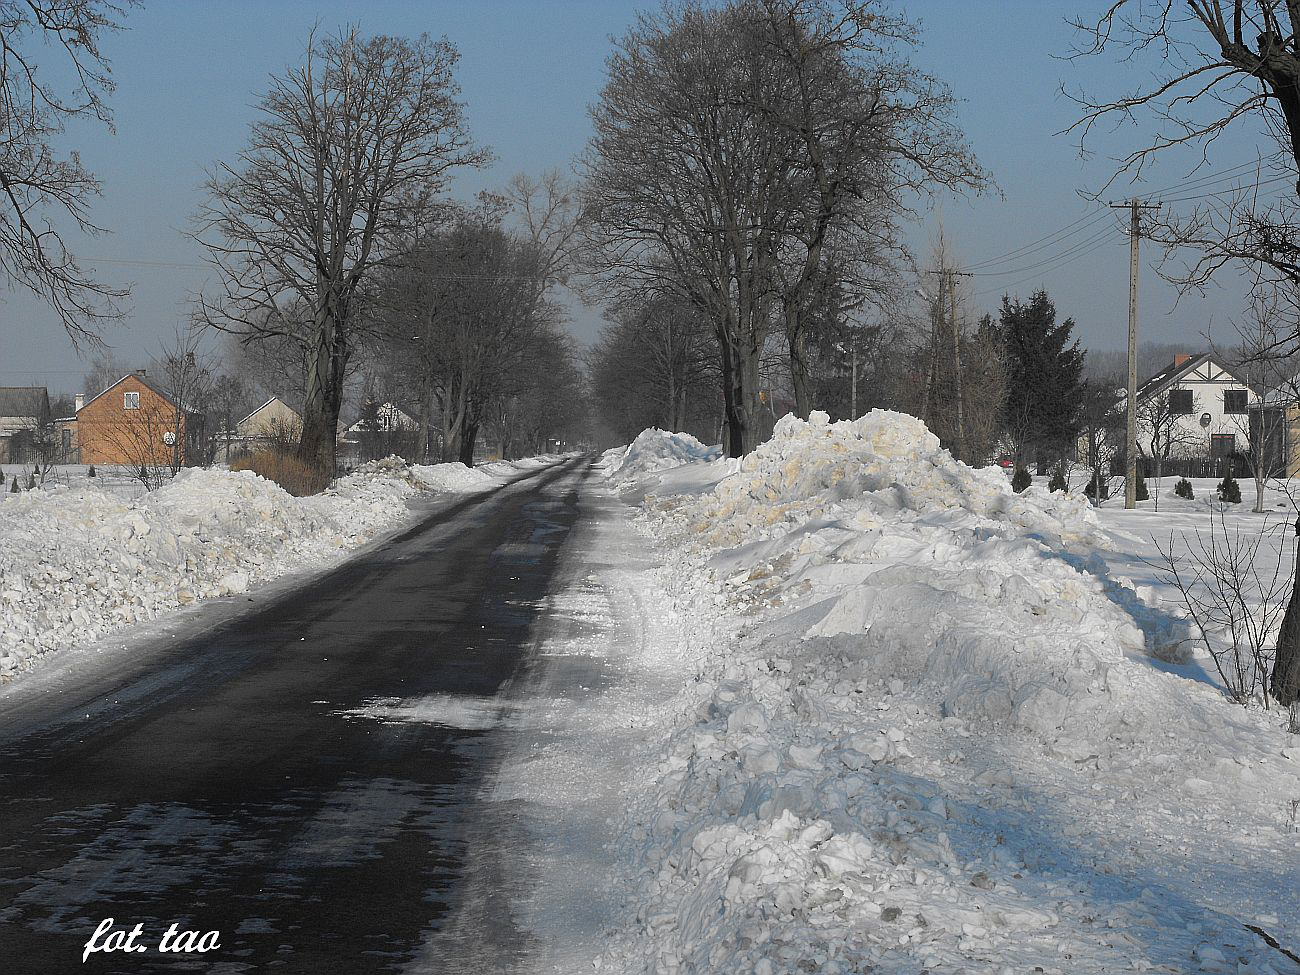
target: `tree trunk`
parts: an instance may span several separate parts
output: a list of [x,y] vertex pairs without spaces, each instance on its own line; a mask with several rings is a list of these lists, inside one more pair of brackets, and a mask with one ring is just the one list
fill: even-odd
[[459,453],[458,460],[467,467],[473,467],[474,461],[474,450],[477,437],[478,425],[477,421],[471,421],[467,413],[462,415],[462,421],[459,433]]
[[783,312],[788,348],[788,356],[795,403],[795,414],[801,419],[807,420],[812,409],[812,383],[810,366],[808,360],[806,337],[800,318],[798,304],[787,302]]
[[726,426],[725,450],[728,457],[742,457],[757,446],[757,427],[755,421],[758,411],[759,349],[739,347],[725,336],[719,333]]
[[[1274,662],[1270,682],[1270,692],[1275,700],[1284,706],[1290,706],[1300,699],[1300,597],[1300,552],[1300,545],[1297,549],[1297,571],[1293,579],[1293,591],[1279,630]],[[1300,539],[1300,516],[1296,523],[1296,536]]]
[[416,464],[426,464],[428,459],[428,448],[431,426],[431,418],[434,396],[432,380],[426,376],[423,382],[420,410],[418,440],[416,451]]
[[325,308],[320,313],[320,320],[316,329],[314,354],[309,367],[303,415],[303,424],[298,453],[303,460],[331,478],[336,473],[336,441],[338,420],[340,411],[344,358],[336,347],[338,331],[333,309]]

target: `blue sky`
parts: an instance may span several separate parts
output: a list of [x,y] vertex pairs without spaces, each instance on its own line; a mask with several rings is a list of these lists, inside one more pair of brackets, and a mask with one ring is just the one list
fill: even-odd
[[[67,137],[105,184],[93,216],[114,233],[82,245],[82,254],[112,260],[151,264],[99,264],[104,276],[134,284],[129,315],[105,335],[124,365],[141,364],[187,315],[190,298],[205,282],[201,251],[183,233],[201,194],[205,168],[238,152],[268,75],[299,59],[308,30],[354,24],[367,33],[447,35],[462,51],[459,76],[473,135],[497,154],[492,167],[457,179],[455,196],[504,185],[512,173],[568,166],[588,137],[587,108],[599,92],[610,36],[622,33],[645,4],[610,0],[478,2],[346,2],[153,0],[127,16],[127,29],[106,41],[118,88],[112,99],[118,130],[79,124]],[[1099,186],[1111,168],[1104,155],[1083,161],[1070,137],[1054,135],[1076,117],[1076,107],[1058,93],[1061,84],[1117,94],[1141,81],[1143,68],[1094,59],[1082,63],[1059,60],[1074,35],[1064,20],[1066,5],[1042,2],[921,0],[897,5],[923,24],[925,41],[916,61],[949,83],[962,102],[959,121],[1002,192],[975,199],[939,201],[910,231],[914,248],[923,256],[941,218],[958,261],[972,264],[1012,250],[1068,224],[1087,210],[1078,188]],[[1118,239],[1061,268],[973,279],[977,304],[995,311],[1004,285],[1021,294],[1045,286],[1091,348],[1117,348],[1125,341],[1128,244]],[[40,383],[56,391],[76,391],[85,371],[52,315],[26,293],[0,291],[0,384]],[[1206,330],[1225,341],[1241,298],[1233,287],[1182,302],[1147,269],[1143,278],[1143,338],[1201,346]],[[1225,167],[1252,156],[1254,143],[1244,129],[1227,140],[1211,159]],[[1186,169],[1171,164],[1156,173],[1142,191],[1185,179]],[[583,340],[593,335],[599,316],[578,308],[572,330]],[[1109,141],[1114,152],[1139,137],[1131,131]],[[988,269],[1004,271],[1039,258]]]

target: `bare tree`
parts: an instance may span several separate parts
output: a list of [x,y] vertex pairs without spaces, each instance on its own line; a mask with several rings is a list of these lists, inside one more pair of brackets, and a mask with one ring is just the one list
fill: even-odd
[[542,286],[548,290],[553,284],[567,284],[580,241],[579,233],[582,219],[580,186],[557,170],[548,170],[536,179],[521,173],[513,177],[504,196],[520,219],[523,231],[536,250],[540,264],[539,273]]
[[458,459],[472,465],[476,438],[486,418],[486,409],[528,365],[536,335],[555,319],[555,311],[544,299],[544,258],[531,243],[511,236],[500,226],[500,212],[490,207],[462,214],[454,224],[423,241],[383,278],[378,294],[387,324],[388,358],[418,392],[422,438],[431,419],[435,400],[442,425],[442,459]]
[[1246,446],[1239,453],[1255,485],[1255,513],[1265,512],[1264,498],[1268,483],[1277,478],[1286,478],[1288,463],[1288,419],[1300,406],[1300,363],[1295,356],[1278,355],[1278,351],[1293,325],[1276,299],[1270,300],[1262,294],[1255,294],[1245,317],[1235,325],[1240,344],[1230,354],[1236,365],[1235,371],[1258,398],[1244,413],[1229,415]]
[[1204,437],[1189,430],[1183,423],[1184,416],[1196,414],[1202,406],[1193,394],[1187,403],[1180,403],[1176,393],[1188,392],[1179,384],[1174,384],[1167,389],[1139,401],[1136,411],[1139,429],[1137,444],[1139,456],[1150,460],[1152,473],[1156,482],[1155,505],[1158,510],[1161,477],[1164,463],[1173,457],[1182,456],[1204,447]]
[[707,322],[692,304],[674,296],[652,295],[622,304],[611,311],[609,321],[587,359],[598,411],[620,440],[627,443],[643,429],[654,426],[677,432],[688,432],[712,440],[720,418],[715,345]]
[[[1285,521],[1254,528],[1228,527],[1223,508],[1212,514],[1209,532],[1183,536],[1177,545],[1172,535],[1167,545],[1159,546],[1160,560],[1152,564],[1160,571],[1162,580],[1178,590],[1199,640],[1213,660],[1230,698],[1244,706],[1259,699],[1267,708],[1272,698],[1287,704],[1275,688],[1270,691],[1269,675],[1274,663],[1274,646],[1292,584],[1292,573],[1285,542],[1288,526]],[[1265,541],[1277,539],[1276,557],[1265,549]]]
[[96,396],[121,378],[129,371],[121,366],[107,350],[101,349],[91,360],[89,368],[82,381],[84,394],[87,400]]
[[[738,457],[758,444],[763,425],[762,362],[770,335],[784,333],[793,356],[787,367],[798,410],[807,411],[811,393],[805,352],[806,328],[816,315],[816,294],[842,278],[846,255],[879,255],[879,247],[835,248],[837,230],[845,239],[864,227],[867,212],[890,239],[883,214],[906,188],[939,183],[956,186],[977,182],[980,176],[949,123],[952,99],[943,86],[891,52],[915,40],[912,27],[876,2],[736,0],[720,9],[691,3],[665,8],[657,18],[646,15],[622,38],[609,62],[609,78],[592,116],[595,130],[587,158],[589,267],[607,289],[622,296],[645,289],[681,295],[707,317],[718,345],[728,453]],[[837,252],[842,273],[828,273]]]
[[[78,231],[92,235],[103,232],[89,217],[89,202],[100,193],[100,185],[75,152],[62,157],[52,145],[70,122],[91,117],[111,127],[113,118],[105,99],[113,90],[109,61],[100,47],[104,35],[119,28],[117,22],[134,0],[0,0],[0,193],[0,278],[33,291],[55,310],[73,344],[99,345],[98,325],[119,315],[116,301],[127,296],[128,289],[108,286],[83,269],[66,245],[57,221],[67,218]],[[37,63],[46,51],[63,60],[55,69]]]
[[749,15],[772,63],[773,80],[740,91],[741,99],[767,123],[794,136],[795,163],[782,188],[789,210],[781,213],[780,258],[772,268],[790,360],[790,373],[797,415],[806,418],[813,405],[807,334],[817,321],[818,292],[833,287],[856,294],[858,300],[887,293],[894,265],[903,255],[895,220],[906,211],[905,197],[942,187],[981,189],[986,179],[951,120],[952,98],[946,89],[887,46],[916,44],[917,28],[879,3],[840,3],[821,0],[761,0]]
[[1117,460],[1123,456],[1125,437],[1125,416],[1120,392],[1124,381],[1118,377],[1108,379],[1092,379],[1084,381],[1080,396],[1079,422],[1080,426],[1079,458],[1089,475],[1089,488],[1086,492],[1094,507],[1099,507],[1109,495],[1113,469]]
[[[1297,180],[1300,150],[1300,0],[1187,0],[1152,4],[1134,0],[1111,1],[1098,18],[1075,22],[1085,40],[1075,52],[1076,57],[1115,51],[1126,61],[1152,60],[1150,78],[1128,96],[1104,98],[1076,95],[1084,114],[1072,127],[1085,148],[1093,130],[1104,123],[1151,123],[1152,131],[1120,161],[1115,177],[1139,178],[1155,158],[1171,150],[1188,149],[1200,158],[1192,173],[1208,163],[1210,149],[1227,130],[1254,129],[1266,138],[1256,162],[1188,182],[1173,200],[1191,206],[1187,212],[1171,211],[1144,219],[1145,233],[1167,247],[1167,256],[1188,248],[1196,255],[1184,269],[1161,272],[1182,287],[1201,287],[1225,265],[1239,265],[1269,289],[1279,283],[1300,284],[1300,184]],[[1293,330],[1287,341],[1293,346],[1300,337]]]
[[[220,164],[208,183],[210,199],[198,214],[199,233],[222,282],[222,293],[202,302],[207,322],[254,337],[296,335],[308,348],[300,456],[324,470],[333,471],[336,432],[348,366],[364,337],[363,294],[376,269],[390,262],[408,228],[413,200],[428,200],[441,190],[454,166],[481,164],[488,156],[470,146],[453,72],[459,54],[448,41],[377,36],[363,40],[354,31],[323,39],[310,37],[303,65],[272,79],[246,146],[235,164]],[[306,335],[290,326],[306,318]],[[297,305],[306,315],[286,314]]]

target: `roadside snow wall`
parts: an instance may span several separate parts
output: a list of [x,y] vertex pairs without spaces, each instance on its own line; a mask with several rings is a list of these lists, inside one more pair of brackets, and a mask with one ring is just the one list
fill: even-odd
[[163,488],[130,502],[88,486],[72,489],[61,487],[0,496],[0,677],[11,677],[50,650],[85,644],[123,626],[148,620],[197,600],[243,592],[255,584],[292,571],[327,565],[411,516],[406,500],[425,491],[470,491],[500,482],[456,463],[409,469],[399,458],[374,462],[339,480],[323,494],[297,499],[254,473],[188,468]]
[[[1191,962],[1243,954],[1239,923],[1136,889],[1097,896],[1053,862],[1068,856],[1049,831],[1012,849],[985,823],[993,810],[1034,808],[1035,797],[1018,793],[1020,774],[1049,765],[1085,807],[1102,781],[1124,796],[1158,787],[1195,805],[1213,793],[1229,805],[1265,779],[1295,782],[1294,757],[1209,688],[1157,672],[1146,654],[1180,635],[1181,624],[1122,580],[1108,580],[1092,553],[1108,538],[1083,500],[1033,489],[1015,495],[999,470],[975,470],[953,460],[921,422],[908,416],[878,410],[856,421],[782,419],[773,438],[701,490],[699,467],[661,473],[644,502],[644,528],[659,544],[666,587],[681,599],[677,611],[716,630],[698,646],[698,671],[684,682],[680,713],[664,747],[653,799],[630,819],[649,871],[640,912],[645,939],[627,957],[649,954],[655,975],[734,972],[1106,971],[1174,964],[1165,970],[1227,971]],[[1147,940],[1096,939],[1091,925],[1102,913]],[[1269,801],[1270,828],[1281,829],[1281,802]],[[1194,774],[1207,764],[1214,768],[1213,785]],[[973,754],[963,742],[974,735],[982,744]]]

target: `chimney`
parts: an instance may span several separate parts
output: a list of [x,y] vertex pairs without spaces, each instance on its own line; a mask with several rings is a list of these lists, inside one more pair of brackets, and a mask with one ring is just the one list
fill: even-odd
[[1183,354],[1179,354],[1174,356],[1174,361],[1173,365],[1175,369],[1180,368],[1190,361],[1192,357],[1189,355]]
[[82,393],[77,393],[74,397],[74,412],[78,412],[84,407],[85,395]]

